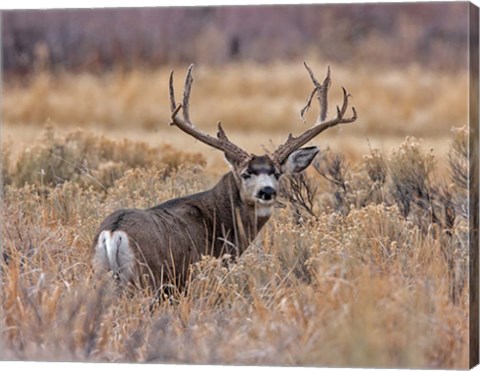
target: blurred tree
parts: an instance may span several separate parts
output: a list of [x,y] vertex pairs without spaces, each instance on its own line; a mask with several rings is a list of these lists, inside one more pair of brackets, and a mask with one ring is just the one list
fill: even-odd
[[[107,9],[7,11],[2,12],[2,56],[3,70],[6,75],[31,73],[39,64],[52,70],[80,70],[101,71],[113,68],[154,67],[162,64],[199,62],[217,64],[237,60],[249,60],[264,62],[272,60],[298,58],[310,53],[335,61],[370,62],[403,65],[410,63],[421,63],[437,68],[462,68],[466,64],[468,3],[451,2],[447,3],[348,4],[265,6],[184,7]],[[38,54],[40,44],[43,51]]]

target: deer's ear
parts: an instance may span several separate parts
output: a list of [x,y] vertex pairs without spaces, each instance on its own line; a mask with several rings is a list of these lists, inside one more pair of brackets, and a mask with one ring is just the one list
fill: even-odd
[[225,153],[224,152],[224,157],[229,166],[233,169],[235,169],[239,164],[238,165],[238,160],[232,157]]
[[282,165],[282,173],[297,173],[302,171],[308,167],[312,161],[319,151],[319,148],[315,146],[309,147],[301,148],[297,150],[290,154],[286,161]]

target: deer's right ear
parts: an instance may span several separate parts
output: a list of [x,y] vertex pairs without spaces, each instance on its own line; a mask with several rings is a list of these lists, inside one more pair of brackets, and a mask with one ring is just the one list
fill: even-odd
[[308,167],[315,157],[319,151],[319,148],[315,146],[300,148],[289,155],[286,161],[282,165],[282,173],[297,173],[302,171]]

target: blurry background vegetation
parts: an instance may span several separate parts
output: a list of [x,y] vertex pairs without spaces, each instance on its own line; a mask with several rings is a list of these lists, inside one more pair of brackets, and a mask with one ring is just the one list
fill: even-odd
[[24,11],[4,12],[2,25],[3,67],[6,76],[30,73],[40,67],[53,71],[106,71],[114,68],[127,70],[142,67],[156,68],[163,65],[173,66],[192,62],[219,65],[231,62],[244,61],[265,63],[282,60],[303,60],[307,54],[337,63],[356,65],[362,63],[402,67],[412,63],[432,69],[458,69],[466,66],[468,4],[452,3],[343,4],[286,6],[229,6],[222,7],[114,9]]
[[[7,11],[2,14],[3,111],[4,137],[10,136],[25,142],[32,141],[47,122],[64,129],[78,126],[103,132],[114,138],[127,136],[154,144],[166,142],[183,147],[192,140],[166,125],[169,120],[167,88],[168,75],[173,68],[176,72],[176,86],[180,90],[185,69],[191,62],[197,64],[192,101],[194,122],[207,130],[215,130],[216,121],[220,119],[241,145],[258,152],[260,146],[283,141],[288,132],[304,129],[298,114],[312,86],[301,62],[307,61],[320,79],[329,64],[332,68],[331,108],[340,100],[341,85],[347,88],[360,115],[358,122],[347,130],[335,130],[324,135],[334,147],[339,139],[354,156],[367,149],[368,142],[385,149],[400,144],[407,135],[423,136],[428,145],[445,153],[451,126],[465,126],[467,115],[467,92],[468,3],[446,3],[359,4],[279,6],[172,7],[158,8]],[[204,151],[203,147],[194,143],[192,150]]]

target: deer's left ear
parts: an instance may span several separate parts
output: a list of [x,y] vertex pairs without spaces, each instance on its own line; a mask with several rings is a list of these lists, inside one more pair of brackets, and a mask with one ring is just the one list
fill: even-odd
[[282,165],[282,173],[297,173],[302,171],[308,167],[312,161],[319,151],[319,148],[315,146],[309,147],[301,148],[297,150],[290,154],[286,161]]

